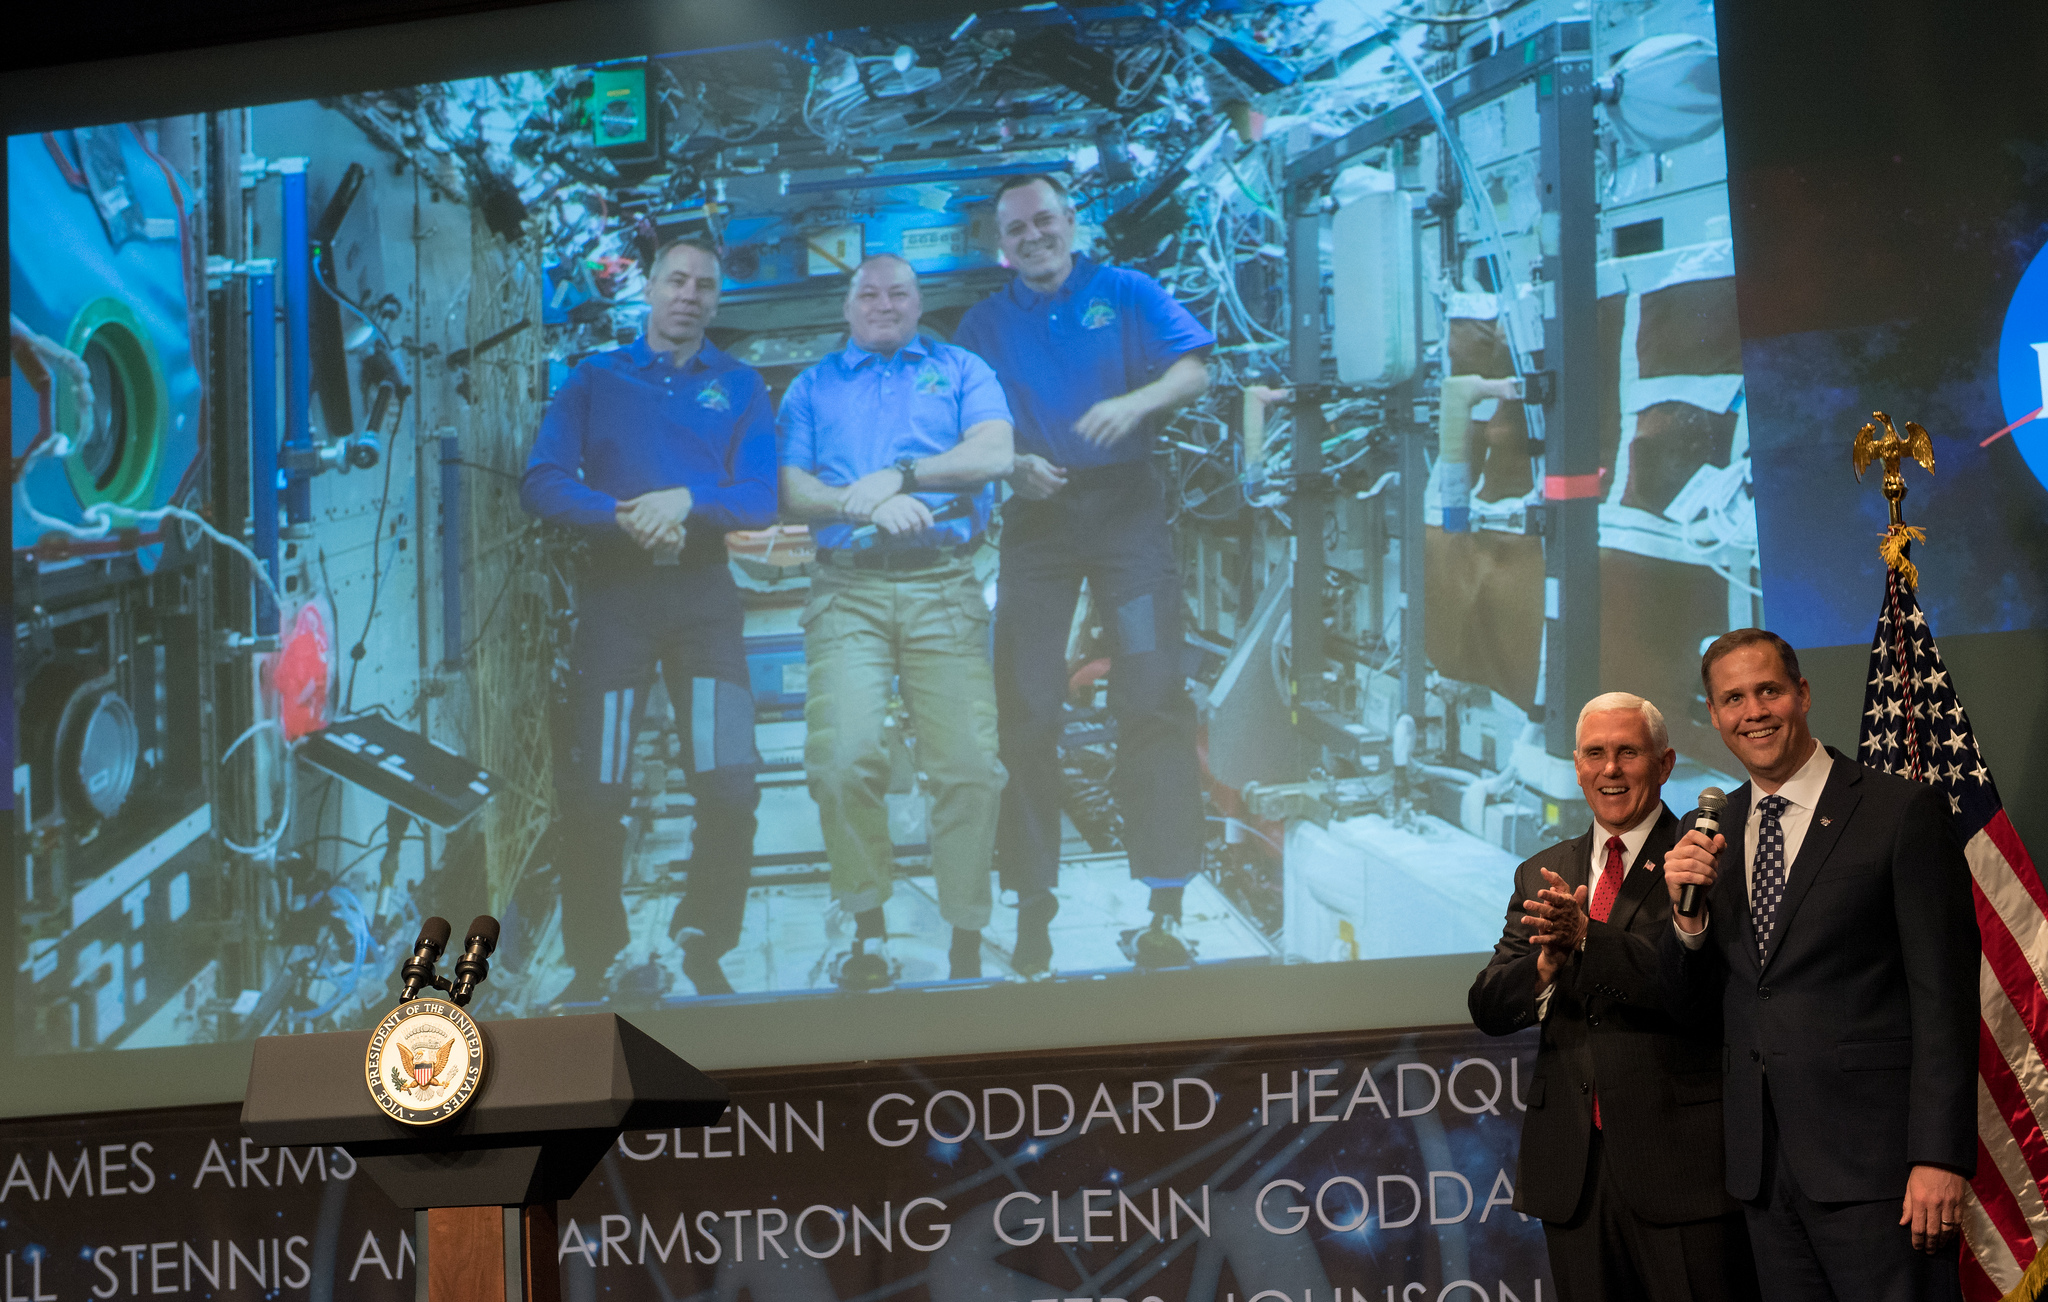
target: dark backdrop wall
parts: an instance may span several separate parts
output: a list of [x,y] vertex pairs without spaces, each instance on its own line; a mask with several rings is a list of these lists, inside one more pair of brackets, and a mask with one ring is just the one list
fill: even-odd
[[0,72],[204,48],[215,45],[368,27],[398,22],[535,7],[546,0],[310,0],[284,7],[261,0],[203,0],[175,6],[152,5],[132,0],[113,0],[97,10],[107,21],[95,24],[91,40],[81,40],[77,32],[55,27],[21,35],[0,52]]
[[1958,7],[1919,0],[1724,0],[1717,8],[1741,325],[1755,456],[1767,619],[1800,648],[1816,695],[1816,732],[1844,749],[1854,744],[1882,573],[1874,545],[1886,519],[1874,472],[1859,486],[1849,466],[1849,439],[1875,406],[1926,425],[1935,436],[1936,475],[1908,466],[1907,522],[1927,526],[1920,593],[2013,821],[2040,862],[2048,841],[2048,484],[2021,454],[2022,438],[2048,441],[2048,421],[1979,445],[2009,420],[2000,407],[1998,340],[2022,275],[2048,242],[2048,101],[2038,93],[2038,70],[2048,55],[2048,6],[2012,0]]

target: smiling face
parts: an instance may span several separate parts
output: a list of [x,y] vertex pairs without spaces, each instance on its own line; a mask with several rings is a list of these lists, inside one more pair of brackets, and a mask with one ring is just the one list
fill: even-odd
[[845,314],[854,344],[870,352],[887,355],[901,349],[915,336],[921,313],[921,301],[916,276],[910,265],[893,258],[878,257],[864,262],[854,275],[846,300]]
[[1577,778],[1586,799],[1602,829],[1612,836],[1628,831],[1659,809],[1661,785],[1670,776],[1676,757],[1672,749],[1656,750],[1648,721],[1638,708],[1626,708],[1588,712],[1580,722],[1574,760]]
[[1032,287],[1046,292],[1058,287],[1073,270],[1072,245],[1076,227],[1075,215],[1064,199],[1041,181],[1003,193],[996,206],[998,242],[1006,259]]
[[1709,704],[1713,722],[1731,753],[1742,762],[1751,778],[1769,792],[1795,774],[1811,755],[1814,743],[1807,721],[1811,691],[1805,679],[1791,680],[1775,647],[1765,643],[1749,643],[1729,652],[1713,663],[1708,672]]
[[648,342],[659,352],[695,351],[717,310],[721,277],[718,260],[704,250],[680,244],[668,250],[651,271],[646,294],[650,309],[647,326]]

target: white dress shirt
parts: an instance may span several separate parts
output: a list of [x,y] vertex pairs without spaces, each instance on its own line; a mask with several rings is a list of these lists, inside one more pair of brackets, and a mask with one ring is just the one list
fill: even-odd
[[[1590,917],[1592,901],[1597,897],[1608,856],[1607,841],[1616,834],[1595,821],[1592,830],[1591,848],[1589,852],[1590,870],[1587,882],[1588,893],[1585,910]],[[1664,812],[1664,806],[1660,803],[1655,810],[1647,814],[1631,830],[1621,833],[1624,883],[1626,874],[1640,857],[1644,844]],[[1554,981],[1537,996],[1539,1022],[1545,1017],[1556,986]]]
[[[1789,886],[1791,868],[1796,861],[1832,767],[1832,758],[1825,747],[1816,741],[1810,758],[1773,794],[1785,799],[1787,806],[1778,816],[1783,834],[1786,878]],[[1753,898],[1755,870],[1761,815],[1760,805],[1766,794],[1758,791],[1752,783],[1751,801],[1744,827],[1745,896]],[[1689,934],[1680,928],[1678,934],[1688,948],[1696,949],[1705,943],[1705,927],[1698,934]]]

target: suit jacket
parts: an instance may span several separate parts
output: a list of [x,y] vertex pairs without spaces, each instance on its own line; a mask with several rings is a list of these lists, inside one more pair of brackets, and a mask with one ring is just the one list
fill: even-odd
[[1900,1198],[1912,1164],[1932,1164],[1971,1176],[1976,1158],[1979,939],[1968,868],[1944,798],[1937,790],[1866,767],[1830,748],[1834,763],[1788,878],[1767,954],[1759,961],[1743,863],[1745,826],[1754,792],[1747,782],[1730,796],[1721,826],[1728,843],[1718,862],[1705,945],[1693,951],[1668,934],[1661,945],[1672,999],[1694,1003],[1719,994],[1725,1031],[1727,1188],[1737,1199],[1761,1196],[1764,1089],[1777,1116],[1782,1156],[1807,1196],[1826,1203]]
[[[1546,1221],[1568,1220],[1580,1200],[1590,1148],[1594,1091],[1597,1087],[1605,1146],[1621,1196],[1638,1216],[1663,1224],[1707,1219],[1735,1210],[1723,1190],[1719,1008],[1712,1000],[1680,1017],[1668,1008],[1659,970],[1658,938],[1671,930],[1669,898],[1661,870],[1662,859],[1682,834],[1682,823],[1662,807],[1657,821],[1623,882],[1608,921],[1590,921],[1586,949],[1560,970],[1542,1027],[1537,1062],[1527,1093],[1514,1207]],[[1521,921],[1523,904],[1545,886],[1539,870],[1547,868],[1574,888],[1588,883],[1595,828],[1580,837],[1545,849],[1519,866],[1502,939],[1468,994],[1468,1006],[1477,1028],[1493,1036],[1515,1033],[1537,1022],[1536,952]]]

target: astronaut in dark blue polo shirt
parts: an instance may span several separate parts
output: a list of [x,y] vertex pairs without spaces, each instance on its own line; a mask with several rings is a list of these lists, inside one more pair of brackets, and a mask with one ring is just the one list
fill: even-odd
[[684,948],[683,970],[700,994],[732,993],[718,958],[736,945],[745,904],[758,805],[753,702],[744,650],[742,604],[726,563],[725,533],[771,524],[776,512],[776,447],[771,404],[763,379],[703,338],[719,301],[720,258],[708,245],[674,240],[649,265],[647,331],[629,346],[588,358],[572,370],[544,416],[522,484],[522,504],[534,515],[590,534],[589,564],[580,576],[571,670],[569,751],[556,762],[564,959],[576,972],[557,1004],[594,1003],[608,998],[607,969],[630,938],[621,893],[629,819],[632,749],[658,666],[686,740],[683,750],[695,815],[687,889],[670,925]]
[[1018,939],[1012,966],[1027,975],[1051,968],[1050,921],[1057,909],[1062,779],[1058,750],[1069,683],[1064,651],[1083,577],[1112,642],[1110,706],[1118,734],[1112,793],[1122,816],[1132,875],[1150,884],[1153,925],[1136,938],[1136,963],[1147,968],[1178,966],[1191,960],[1179,931],[1182,887],[1201,867],[1203,832],[1194,707],[1184,688],[1182,586],[1170,541],[1164,488],[1151,453],[1167,414],[1203,393],[1212,335],[1148,276],[1074,255],[1075,213],[1061,183],[1043,175],[1010,179],[996,193],[997,238],[1017,277],[964,315],[954,341],[987,359],[1005,387],[1015,418],[1016,465],[1002,535],[995,650],[1002,760],[1009,773],[997,844],[1003,885],[1019,893]]

